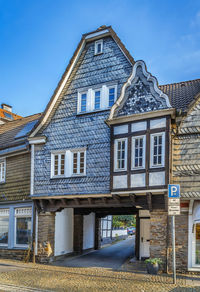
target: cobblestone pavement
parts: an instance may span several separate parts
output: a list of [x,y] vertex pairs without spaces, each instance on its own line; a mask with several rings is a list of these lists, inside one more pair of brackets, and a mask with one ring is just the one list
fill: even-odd
[[[6,270],[0,272],[0,291],[27,291],[31,291],[30,288],[36,289],[36,291],[44,290],[55,291],[123,291],[146,292],[163,292],[167,291],[180,292],[188,291],[186,292],[200,291],[200,277],[193,275],[187,277],[183,275],[178,278],[176,286],[172,284],[172,277],[167,275],[152,276],[141,272],[119,271],[114,271],[110,269],[100,268],[81,268],[59,267],[48,265],[42,265],[29,263],[27,264],[15,261],[5,260],[0,260],[0,267],[2,264],[13,265],[17,268],[15,270],[5,271]],[[8,290],[10,286],[15,287],[15,290]],[[21,290],[19,286],[24,288]],[[27,290],[23,289],[27,286]]]

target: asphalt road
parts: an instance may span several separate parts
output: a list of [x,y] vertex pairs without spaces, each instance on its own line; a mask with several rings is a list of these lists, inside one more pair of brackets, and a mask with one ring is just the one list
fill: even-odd
[[99,250],[90,252],[90,253],[84,255],[78,256],[54,263],[54,265],[64,266],[69,267],[95,267],[110,268],[115,270],[120,268],[122,264],[126,261],[126,259],[134,255],[134,246],[135,240],[134,236],[107,247],[105,247]]

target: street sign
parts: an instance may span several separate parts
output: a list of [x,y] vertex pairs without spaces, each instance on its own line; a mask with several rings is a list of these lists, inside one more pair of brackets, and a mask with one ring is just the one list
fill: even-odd
[[171,198],[168,200],[168,204],[171,205],[180,205],[180,198],[177,198],[173,199],[175,198]]
[[168,187],[168,196],[169,200],[171,198],[180,198],[180,185],[169,184]]
[[171,215],[172,223],[171,225],[172,229],[172,239],[173,261],[173,283],[176,284],[176,261],[175,242],[175,215],[180,215],[180,185],[170,185],[169,183],[168,188],[168,215]]

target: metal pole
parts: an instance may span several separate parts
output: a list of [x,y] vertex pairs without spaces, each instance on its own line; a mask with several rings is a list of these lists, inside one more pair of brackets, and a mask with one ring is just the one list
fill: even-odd
[[175,245],[175,217],[173,214],[172,219],[172,242],[173,258],[173,284],[176,284],[176,260]]

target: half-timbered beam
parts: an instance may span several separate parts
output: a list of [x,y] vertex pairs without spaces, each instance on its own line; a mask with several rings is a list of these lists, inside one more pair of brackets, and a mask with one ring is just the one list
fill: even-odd
[[150,193],[148,193],[146,194],[147,198],[147,202],[148,208],[151,213],[152,209],[152,194]]

